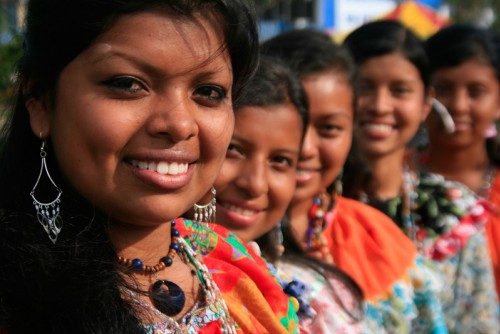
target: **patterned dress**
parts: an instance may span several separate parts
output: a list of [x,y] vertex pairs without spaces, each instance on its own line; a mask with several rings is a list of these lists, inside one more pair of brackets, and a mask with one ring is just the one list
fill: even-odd
[[460,183],[446,180],[442,176],[429,173],[423,173],[414,178],[416,183],[411,194],[411,216],[412,226],[408,226],[404,219],[404,200],[401,196],[384,201],[369,199],[367,202],[388,215],[409,235],[409,228],[413,230],[414,241],[420,253],[426,258],[433,261],[441,276],[442,284],[439,295],[445,315],[448,328],[451,333],[498,333],[500,327],[497,308],[497,298],[495,292],[495,285],[484,232],[484,226],[489,217],[489,204],[476,197],[474,193]]
[[[267,333],[298,333],[298,320],[297,316],[298,304],[296,300],[285,295],[276,279],[268,269],[266,263],[234,235],[221,226],[216,225],[204,226],[188,220],[178,219],[176,223],[181,235],[191,246],[206,265],[226,304],[230,315],[236,324],[237,333],[246,333],[250,334]],[[180,322],[183,333],[202,333],[209,334],[221,333],[221,310],[201,300]],[[163,334],[178,333],[171,330],[166,323],[144,324],[145,331],[149,334]]]
[[352,294],[347,286],[339,278],[332,275],[328,275],[328,282],[325,276],[310,268],[288,261],[280,261],[277,263],[278,271],[278,275],[286,281],[294,280],[298,278],[307,288],[303,295],[303,298],[310,308],[312,313],[311,317],[300,317],[300,333],[307,334],[326,334],[330,333],[349,334],[366,333],[366,329],[363,321],[363,315],[359,313],[359,307],[358,302]]
[[447,330],[440,302],[437,296],[441,283],[430,263],[418,255],[414,245],[387,216],[377,210],[358,201],[336,196],[332,214],[323,233],[335,265],[352,277],[358,284],[364,293],[365,313],[365,333],[447,333]]

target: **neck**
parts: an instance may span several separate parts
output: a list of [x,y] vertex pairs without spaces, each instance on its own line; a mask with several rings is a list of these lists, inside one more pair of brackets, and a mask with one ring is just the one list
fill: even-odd
[[305,242],[308,225],[308,212],[311,207],[313,203],[313,197],[297,202],[293,203],[289,209],[290,221],[292,228],[293,235],[299,243]]
[[429,155],[428,170],[440,174],[449,179],[458,181],[463,183],[473,190],[477,191],[481,187],[483,178],[489,167],[489,160],[485,146],[482,142],[464,149],[462,148],[456,150],[447,148],[445,149],[431,144],[428,151]]
[[165,256],[168,252],[171,240],[170,232],[171,228],[170,223],[166,223],[152,226],[141,226],[118,223],[113,223],[110,227],[109,232],[110,238],[118,255],[129,259],[140,258],[146,265],[156,265],[160,259]]
[[405,150],[403,149],[399,151],[388,155],[368,159],[371,169],[371,178],[369,186],[369,189],[365,189],[369,195],[381,199],[393,198],[399,195],[403,181],[404,163],[404,156]]

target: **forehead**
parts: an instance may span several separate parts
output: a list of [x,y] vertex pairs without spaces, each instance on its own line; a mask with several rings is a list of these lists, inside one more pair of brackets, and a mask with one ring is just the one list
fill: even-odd
[[[167,58],[172,59],[172,55],[177,53],[176,66],[180,74],[183,70],[187,72],[221,59],[229,64],[229,56],[224,47],[224,37],[219,27],[214,25],[213,21],[194,14],[192,19],[175,17],[167,12],[163,11],[150,11],[124,15],[118,18],[106,31],[102,33],[84,53],[90,63],[94,63],[104,60],[108,60],[114,57],[126,55],[138,58],[146,58],[154,64],[163,61]],[[173,68],[171,61],[168,67]]]
[[292,104],[287,103],[271,106],[260,107],[256,106],[246,106],[238,109],[235,115],[235,126],[234,133],[246,141],[251,142],[259,142],[260,146],[294,147],[298,149],[300,143],[302,132],[302,120],[298,112]]
[[432,78],[436,80],[452,78],[454,82],[458,81],[485,81],[498,82],[498,78],[496,74],[495,70],[492,65],[485,61],[480,59],[472,58],[456,66],[440,68],[433,73]]
[[419,77],[419,73],[417,67],[401,53],[397,52],[391,53],[369,58],[359,66],[359,73],[361,78],[369,76],[376,77],[380,79],[390,79],[394,77],[400,77],[404,79],[413,80],[415,76]]

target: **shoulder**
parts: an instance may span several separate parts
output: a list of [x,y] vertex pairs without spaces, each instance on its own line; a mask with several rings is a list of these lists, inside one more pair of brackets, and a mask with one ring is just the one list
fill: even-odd
[[202,224],[179,218],[176,222],[181,235],[196,252],[202,256],[203,261],[209,270],[214,281],[220,290],[231,314],[244,332],[260,332],[293,333],[297,327],[298,322],[297,315],[297,302],[285,295],[275,276],[270,272],[264,260],[249,246],[223,227],[213,224]]

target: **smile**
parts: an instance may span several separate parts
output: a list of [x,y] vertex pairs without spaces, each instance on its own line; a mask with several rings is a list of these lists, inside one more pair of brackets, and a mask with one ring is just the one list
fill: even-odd
[[239,214],[247,217],[251,217],[257,214],[259,211],[247,209],[248,208],[243,208],[235,205],[229,204],[224,203],[224,204],[221,203],[222,206],[230,211],[232,211]]
[[179,163],[175,162],[169,163],[164,161],[158,162],[151,162],[134,160],[130,160],[130,164],[139,169],[153,171],[160,174],[165,175],[177,175],[186,173],[188,169],[189,165],[188,163]]

